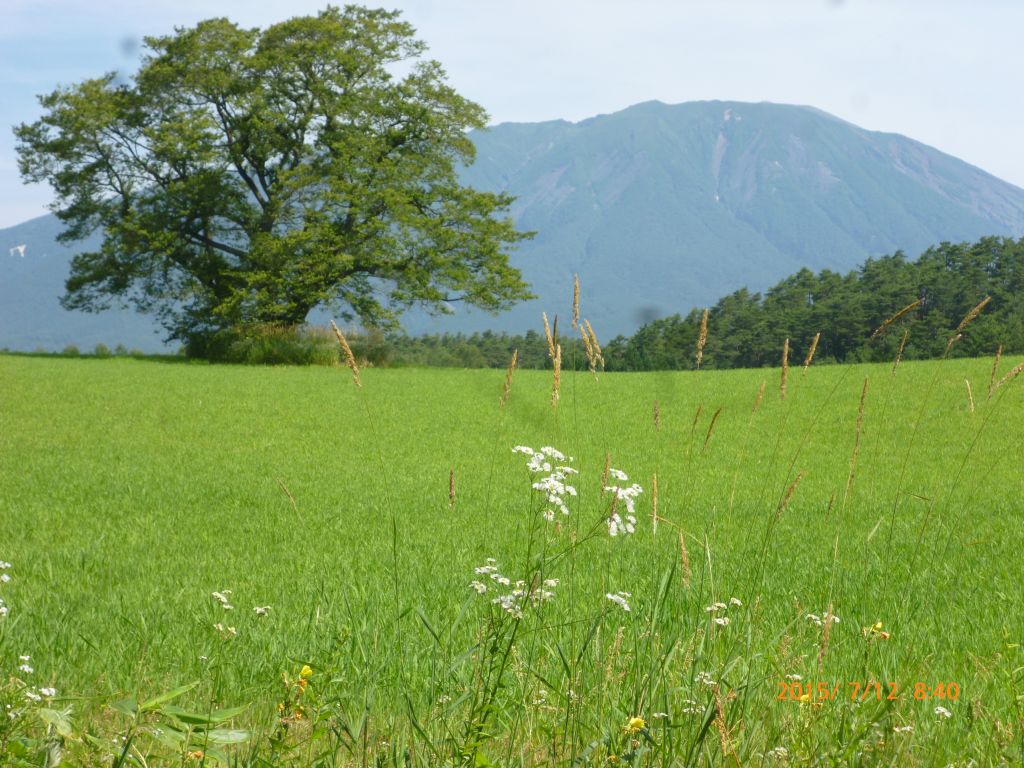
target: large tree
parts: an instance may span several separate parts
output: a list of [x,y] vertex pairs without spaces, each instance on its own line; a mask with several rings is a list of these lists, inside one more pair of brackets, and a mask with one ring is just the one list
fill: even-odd
[[423,58],[425,46],[396,12],[349,6],[259,29],[244,29],[222,18],[146,40],[147,54],[129,83],[111,73],[40,97],[45,112],[37,122],[16,127],[21,172],[26,180],[51,183],[56,195],[53,210],[66,226],[60,239],[75,242],[100,229],[104,234],[99,250],[75,256],[63,301],[68,308],[98,311],[117,301],[158,315],[172,338],[187,339],[224,328],[256,323],[302,324],[312,308],[322,304],[369,325],[388,325],[410,304],[445,311],[449,302],[464,301],[494,312],[530,295],[518,271],[508,265],[507,250],[526,235],[516,231],[507,213],[511,197],[475,191],[459,183],[458,168],[475,158],[468,130],[485,126],[486,112],[448,86],[440,64]]

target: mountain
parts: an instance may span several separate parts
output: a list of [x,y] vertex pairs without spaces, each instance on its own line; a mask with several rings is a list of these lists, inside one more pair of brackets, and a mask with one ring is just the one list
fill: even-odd
[[[478,161],[462,172],[465,181],[482,189],[508,192],[518,197],[512,212],[520,228],[538,232],[511,257],[540,296],[497,317],[465,310],[440,318],[411,313],[404,324],[410,332],[485,329],[520,331],[537,327],[541,310],[566,315],[574,273],[581,275],[582,311],[602,338],[632,331],[647,320],[705,305],[742,286],[760,291],[799,268],[849,270],[869,258],[902,250],[912,256],[941,241],[973,241],[985,235],[1024,235],[1024,191],[962,161],[901,135],[868,131],[811,107],[713,101],[668,105],[653,101],[574,123],[503,124],[473,134]],[[123,313],[97,316],[67,313],[57,307],[70,251],[53,243],[60,223],[48,216],[0,232],[0,345],[28,348],[75,342],[84,348],[97,340],[148,349],[156,339],[145,320]],[[25,243],[25,257],[5,253]]]
[[64,310],[59,304],[73,253],[99,246],[100,238],[96,236],[70,247],[57,243],[56,238],[62,229],[61,222],[51,215],[37,218],[13,227],[0,230],[0,347],[23,351],[39,350],[58,351],[69,345],[76,345],[84,352],[91,351],[96,344],[103,343],[112,348],[119,344],[146,352],[167,352],[162,330],[150,318],[129,310],[112,310],[101,313],[88,313]]

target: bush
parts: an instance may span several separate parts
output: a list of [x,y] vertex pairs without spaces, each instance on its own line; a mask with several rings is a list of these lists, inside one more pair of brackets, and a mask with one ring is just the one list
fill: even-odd
[[99,343],[94,346],[93,354],[97,357],[110,357],[112,353],[109,347],[103,343]]
[[76,357],[81,355],[80,351],[78,347],[72,344],[64,347],[61,353],[63,356]]
[[256,365],[336,365],[340,359],[337,340],[329,330],[307,326],[292,327],[269,324],[261,324],[238,329],[232,329],[190,339],[186,353],[191,357],[201,357],[212,361]]

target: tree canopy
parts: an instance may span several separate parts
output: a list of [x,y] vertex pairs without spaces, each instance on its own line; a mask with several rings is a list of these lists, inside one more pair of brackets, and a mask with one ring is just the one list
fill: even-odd
[[451,89],[439,63],[424,59],[425,45],[398,13],[347,5],[260,29],[244,29],[225,19],[213,19],[145,41],[147,52],[137,73],[126,83],[112,73],[39,97],[45,113],[38,121],[16,127],[20,169],[25,180],[50,183],[56,194],[53,210],[67,227],[60,238],[69,243],[102,229],[102,246],[74,258],[63,301],[67,308],[99,311],[117,301],[157,315],[172,338],[183,339],[255,323],[301,324],[313,307],[324,305],[371,326],[392,327],[401,311],[415,304],[440,312],[459,300],[494,312],[530,295],[520,273],[508,264],[508,249],[529,234],[517,232],[507,214],[511,197],[476,191],[458,183],[458,166],[473,162],[474,147],[466,131],[486,126],[486,112]]

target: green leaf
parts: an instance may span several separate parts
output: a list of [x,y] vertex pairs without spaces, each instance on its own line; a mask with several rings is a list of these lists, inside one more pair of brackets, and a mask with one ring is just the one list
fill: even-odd
[[200,726],[217,724],[227,721],[244,713],[249,706],[246,705],[204,713],[189,711],[174,705],[168,705],[159,710],[161,714],[183,723]]
[[138,704],[133,698],[127,698],[113,702],[109,705],[111,708],[128,716],[134,718],[138,713]]
[[73,735],[72,725],[67,712],[62,712],[47,708],[42,708],[37,711],[40,718],[48,725],[52,726],[61,737],[69,738]]
[[194,682],[181,686],[149,700],[143,703],[139,708],[142,711],[151,711],[157,709],[162,705],[177,698],[198,686],[198,680]]
[[210,742],[218,744],[236,744],[245,742],[251,738],[251,734],[248,730],[230,729],[215,729],[206,733],[206,737]]

